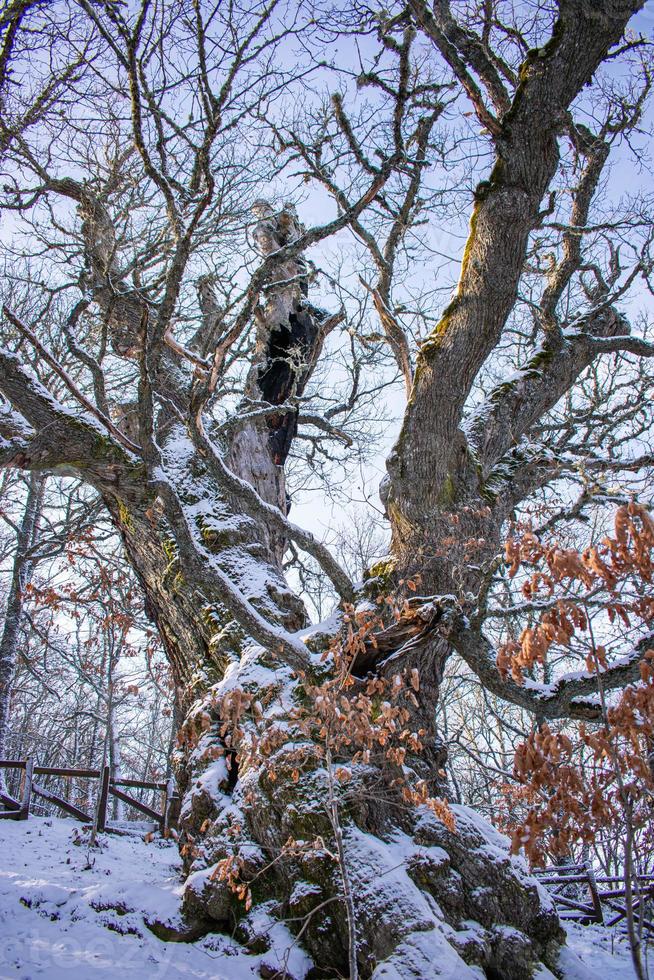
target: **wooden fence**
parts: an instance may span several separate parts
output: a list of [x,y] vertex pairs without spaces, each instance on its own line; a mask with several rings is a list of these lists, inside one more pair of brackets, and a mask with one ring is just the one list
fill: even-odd
[[[545,886],[556,904],[559,915],[562,919],[571,919],[585,923],[596,922],[609,927],[617,925],[627,917],[626,897],[623,877],[614,876],[596,876],[589,863],[578,865],[555,866],[536,872],[536,877]],[[654,937],[654,921],[647,916],[653,913],[646,907],[654,897],[654,874],[635,876],[632,884],[634,917],[644,931]],[[587,891],[587,900],[578,896],[581,891]]]
[[[111,830],[107,818],[108,802],[112,796],[143,814],[158,825],[162,833],[167,834],[176,824],[179,800],[174,781],[160,782],[126,779],[112,779],[110,767],[105,765],[102,770],[35,766],[33,759],[20,760],[0,760],[0,768],[20,770],[19,800],[0,791],[0,802],[6,809],[0,812],[0,819],[27,820],[32,799],[37,796],[84,823],[92,823],[96,818],[98,831]],[[544,885],[555,902],[560,917],[585,923],[596,922],[609,927],[617,925],[627,917],[624,880],[616,876],[596,876],[589,862],[578,865],[553,866],[536,873],[538,880]],[[93,815],[41,785],[34,778],[40,775],[99,780],[99,788]],[[633,909],[635,918],[645,932],[654,937],[654,922],[646,905],[654,898],[654,874],[637,876],[633,883]],[[162,793],[161,810],[157,810],[125,792],[125,787],[158,790]],[[578,894],[583,890],[587,891],[587,901]]]
[[[109,798],[114,797],[143,814],[158,825],[162,833],[168,834],[176,822],[179,799],[174,781],[160,782],[126,779],[112,779],[110,767],[105,765],[102,770],[86,769],[42,767],[34,764],[34,759],[20,760],[0,760],[0,768],[20,770],[21,775],[18,799],[0,791],[0,801],[6,809],[0,812],[0,819],[27,820],[33,798],[38,797],[55,806],[84,823],[93,823],[96,818],[98,831],[111,830],[107,817]],[[94,813],[90,813],[53,792],[37,782],[35,777],[42,775],[97,780],[99,784]],[[125,792],[123,788],[137,788],[159,790],[162,795],[161,810],[157,810]]]

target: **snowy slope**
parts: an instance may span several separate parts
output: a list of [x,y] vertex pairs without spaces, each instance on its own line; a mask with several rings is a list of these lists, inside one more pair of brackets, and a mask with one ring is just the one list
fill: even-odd
[[[83,828],[72,820],[31,818],[26,822],[0,821],[0,980],[46,978],[52,980],[173,980],[188,978],[220,980],[243,980],[261,976],[261,964],[266,963],[270,975],[286,963],[291,976],[303,977],[309,965],[282,924],[273,926],[271,952],[252,957],[224,936],[210,936],[191,944],[162,942],[146,927],[145,921],[176,922],[180,891],[178,854],[175,844],[158,840],[147,844],[139,837],[103,836],[101,849],[89,850],[85,844],[75,844]],[[569,931],[569,945],[597,980],[632,980],[634,974],[626,945],[599,927],[572,927]],[[568,980],[579,977],[576,957],[571,957]]]
[[[175,843],[156,840],[146,845],[141,837],[104,835],[100,851],[73,844],[83,827],[71,820],[30,818],[27,822],[0,821],[0,978],[63,980],[175,980],[180,979],[244,980],[259,976],[262,961],[279,970],[294,939],[281,924],[275,927],[274,947],[279,953],[253,957],[223,936],[211,936],[192,944],[160,941],[145,925],[145,920],[176,921],[180,891],[178,851]],[[288,963],[291,974],[302,976],[309,964],[299,951],[292,949]]]

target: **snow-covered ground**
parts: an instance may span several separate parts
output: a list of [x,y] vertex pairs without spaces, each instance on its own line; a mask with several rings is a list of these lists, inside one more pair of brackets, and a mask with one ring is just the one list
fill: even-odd
[[[307,963],[282,924],[274,927],[271,952],[253,958],[224,936],[210,936],[193,943],[162,942],[148,929],[146,921],[173,922],[177,921],[180,889],[178,856],[175,844],[156,839],[147,844],[140,836],[103,836],[101,848],[89,851],[80,825],[71,820],[32,817],[26,822],[0,821],[0,980],[34,980],[39,977],[55,980],[174,980],[178,978],[211,978],[215,980],[244,980],[283,971],[285,957],[290,975],[303,976]],[[598,927],[570,926],[569,945],[597,980],[632,980],[634,975],[627,946],[618,937]],[[572,966],[567,980],[575,980],[578,971]],[[264,962],[270,971],[260,970]]]
[[174,843],[156,839],[146,844],[142,836],[102,835],[100,848],[92,849],[74,840],[87,840],[81,825],[72,820],[31,817],[27,822],[0,821],[0,979],[37,980],[171,980],[197,978],[216,980],[250,980],[261,975],[262,962],[275,970],[282,968],[285,955],[291,949],[287,967],[292,975],[303,975],[305,958],[293,945],[293,938],[282,924],[275,927],[271,952],[254,958],[224,936],[214,935],[192,943],[163,942],[152,933],[145,922],[175,923],[178,919],[180,886],[178,849]]

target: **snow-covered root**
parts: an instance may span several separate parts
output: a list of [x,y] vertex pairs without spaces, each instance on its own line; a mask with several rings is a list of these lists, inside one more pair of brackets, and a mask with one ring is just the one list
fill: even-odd
[[[288,712],[299,695],[292,680],[259,649],[251,649],[228,672],[218,688],[195,709],[195,723],[202,717],[200,740],[187,748],[186,771],[191,776],[182,809],[182,853],[189,873],[183,902],[188,917],[216,930],[227,930],[258,954],[268,947],[274,922],[285,922],[315,965],[304,977],[347,976],[349,934],[342,875],[327,807],[328,773],[322,764],[297,768],[300,744]],[[456,827],[452,832],[426,807],[403,808],[389,791],[382,773],[370,765],[350,766],[351,779],[338,788],[346,868],[354,901],[358,970],[363,978],[492,978],[496,980],[526,980],[531,977],[563,976],[559,958],[565,936],[551,901],[520,860],[510,857],[506,840],[469,808],[452,806]],[[237,690],[248,695],[258,708],[239,721],[241,743],[255,732],[261,737],[272,717],[275,728],[288,736],[268,750],[266,766],[240,767],[237,780],[224,755],[213,759],[225,727],[218,707],[226,693]]]

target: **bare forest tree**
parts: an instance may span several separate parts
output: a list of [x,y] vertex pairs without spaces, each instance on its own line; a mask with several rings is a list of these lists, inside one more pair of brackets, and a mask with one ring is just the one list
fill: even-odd
[[[6,579],[5,613],[0,651],[1,759],[33,759],[43,766],[97,769],[108,763],[115,777],[160,781],[167,778],[173,717],[171,679],[155,629],[148,622],[139,585],[121,555],[120,539],[103,516],[98,501],[85,485],[72,480],[46,482],[40,474],[8,470],[0,492],[0,518],[7,531],[0,536]],[[94,811],[96,782],[87,778],[71,779],[45,776],[46,787],[83,809]],[[19,773],[3,770],[4,792],[17,796]],[[47,813],[53,812],[50,803],[38,804]],[[114,818],[121,818],[120,806],[115,806]]]
[[[513,526],[593,547],[616,506],[648,501],[652,375],[644,301],[651,290],[652,201],[636,187],[611,195],[611,164],[643,168],[651,69],[648,43],[638,32],[639,0],[505,2],[307,3],[249,0],[228,5],[148,0],[129,6],[109,0],[9,0],[0,14],[0,136],[4,241],[0,464],[88,483],[118,531],[172,669],[180,727],[176,763],[183,798],[180,828],[189,934],[223,928],[260,951],[273,921],[285,919],[321,975],[472,976],[467,963],[504,978],[533,976],[544,962],[556,973],[563,931],[530,877],[502,851],[492,827],[466,807],[448,806],[447,747],[436,717],[447,662],[462,661],[488,693],[544,723],[603,720],[597,672],[576,668],[579,654],[562,640],[546,668],[536,660],[522,674],[503,669],[497,651],[547,607],[548,596],[524,599],[522,573],[507,574],[503,548]],[[336,481],[372,462],[403,393],[407,398],[380,490],[388,554],[356,582],[324,542],[289,518],[289,505],[309,482],[327,501]],[[644,651],[642,623],[621,631],[609,623],[601,693],[638,682]],[[338,602],[333,615],[311,625],[300,588],[308,570],[332,588]],[[355,564],[377,550],[376,534],[360,524],[358,542],[343,550]],[[591,600],[606,607],[611,586],[602,579]],[[454,258],[435,239],[447,228]]]
[[[11,699],[11,691],[15,675],[25,590],[32,576],[34,563],[30,555],[38,534],[45,480],[39,474],[33,473],[30,476],[24,511],[17,532],[16,546],[0,644],[0,757],[4,757],[9,720]],[[4,772],[0,779],[4,780]]]

